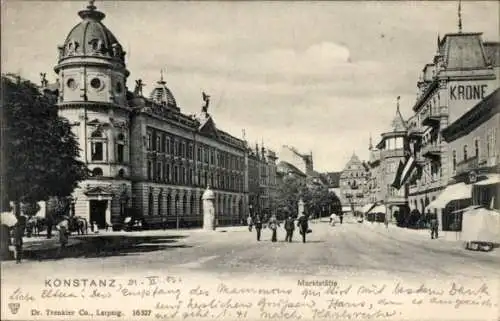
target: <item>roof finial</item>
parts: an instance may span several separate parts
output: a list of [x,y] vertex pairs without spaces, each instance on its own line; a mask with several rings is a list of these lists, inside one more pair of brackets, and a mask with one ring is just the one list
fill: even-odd
[[97,8],[94,4],[95,0],[89,0],[89,4],[87,6],[85,10],[82,10],[78,12],[79,16],[83,19],[88,18],[100,21],[105,18],[105,14],[101,12],[96,10]]
[[461,0],[459,0],[458,7],[458,25],[459,33],[462,33],[462,23],[461,6]]
[[373,149],[372,136],[371,132],[370,131],[369,138],[369,150],[372,150]]
[[164,71],[163,73],[164,69],[162,67],[160,70],[160,81],[158,81],[158,84],[164,85],[167,83],[164,80]]
[[397,99],[397,112],[400,112],[400,96],[398,96]]

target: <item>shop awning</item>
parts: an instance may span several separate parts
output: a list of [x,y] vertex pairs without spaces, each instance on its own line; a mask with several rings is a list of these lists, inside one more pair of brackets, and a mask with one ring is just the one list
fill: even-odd
[[468,241],[478,241],[498,243],[500,242],[500,213],[496,211],[483,208],[478,208],[464,212],[463,217],[461,240]]
[[385,215],[386,211],[386,206],[384,205],[378,205],[376,206],[367,213],[384,213]]
[[452,214],[464,212],[472,210],[474,210],[481,207],[480,205],[471,205],[473,206],[469,206],[465,208],[458,209],[450,213],[452,213]]
[[488,185],[499,184],[500,182],[500,174],[489,174],[487,178],[484,180],[479,181],[473,184],[476,185]]
[[471,193],[472,185],[468,185],[462,182],[456,184],[448,185],[438,197],[427,206],[427,209],[438,209],[445,208],[448,203],[455,200],[467,199],[471,199]]

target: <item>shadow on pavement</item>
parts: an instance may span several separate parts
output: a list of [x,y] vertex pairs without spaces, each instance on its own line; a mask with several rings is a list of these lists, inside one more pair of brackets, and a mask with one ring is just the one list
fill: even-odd
[[29,248],[23,251],[23,259],[36,260],[54,260],[68,258],[89,258],[132,255],[140,253],[150,252],[178,248],[190,248],[191,246],[184,244],[175,244],[181,239],[186,237],[184,236],[175,235],[169,236],[139,236],[117,235],[100,235],[102,236],[82,237],[71,237],[79,241],[62,249],[60,247],[40,248]]

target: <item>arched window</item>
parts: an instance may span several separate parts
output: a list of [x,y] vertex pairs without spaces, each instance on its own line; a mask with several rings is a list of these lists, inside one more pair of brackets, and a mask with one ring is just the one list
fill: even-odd
[[195,198],[193,194],[192,194],[190,198],[191,209],[190,214],[193,215],[196,213],[194,211],[195,207]]
[[182,212],[181,215],[183,215],[187,214],[187,197],[185,194],[183,197],[182,203],[183,202]]
[[125,175],[125,171],[124,169],[120,169],[118,172],[118,177],[123,178]]
[[103,172],[101,168],[97,167],[92,170],[92,176],[95,177],[99,177],[103,176]]

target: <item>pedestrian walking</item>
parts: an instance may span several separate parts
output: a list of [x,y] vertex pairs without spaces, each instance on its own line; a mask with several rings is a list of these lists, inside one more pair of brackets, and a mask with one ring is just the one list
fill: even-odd
[[298,218],[297,226],[299,227],[299,231],[302,236],[302,239],[303,243],[306,243],[306,234],[309,233],[310,233],[307,216],[303,213],[302,212]]
[[247,223],[249,231],[251,232],[252,230],[253,224],[253,220],[251,216],[249,215],[247,219]]
[[285,241],[290,242],[292,242],[293,234],[295,228],[294,221],[294,220],[290,214],[285,221],[285,227],[284,225],[286,232],[286,236]]
[[255,218],[255,222],[254,222],[257,235],[257,241],[260,241],[261,235],[262,226],[262,222],[260,217],[258,214]]
[[22,263],[21,262],[22,258],[23,246],[24,226],[21,221],[18,221],[16,225],[14,227],[14,238],[15,254],[16,264]]
[[428,213],[428,217],[430,217],[430,223],[431,239],[437,239],[438,237],[439,224],[437,219],[436,215],[432,215],[429,211]]
[[269,227],[272,231],[272,237],[271,241],[273,242],[277,242],[277,229],[279,225],[277,219],[275,215],[272,215],[268,222]]
[[57,226],[57,227],[59,231],[59,243],[60,241],[59,256],[63,250],[67,245],[69,240],[69,223],[67,219],[63,219]]
[[340,211],[339,216],[340,224],[343,224],[343,213],[341,212]]

